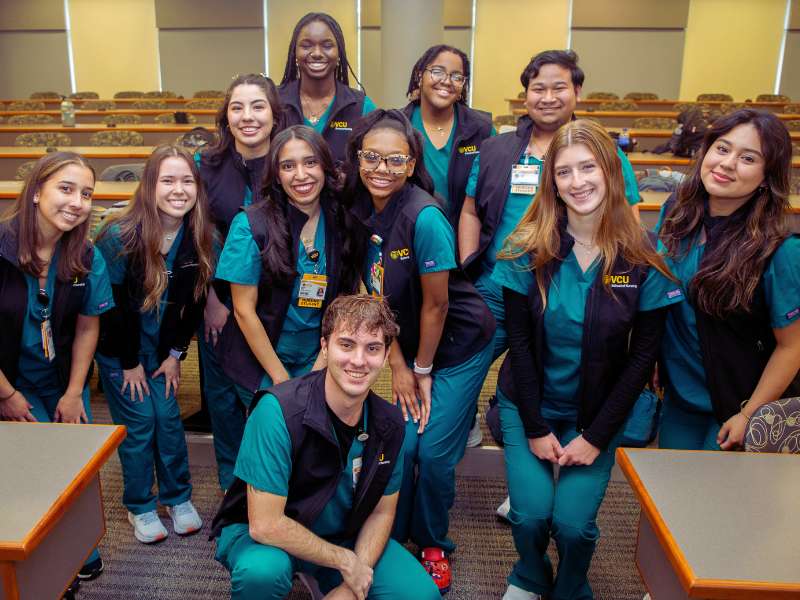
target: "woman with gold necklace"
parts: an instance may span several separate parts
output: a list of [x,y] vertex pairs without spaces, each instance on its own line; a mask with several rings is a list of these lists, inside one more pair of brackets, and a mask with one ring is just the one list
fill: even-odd
[[343,33],[337,21],[326,13],[309,13],[300,19],[295,27],[289,47],[285,69],[279,88],[280,99],[285,108],[285,125],[305,124],[321,134],[329,146],[336,162],[344,160],[346,144],[355,121],[375,109],[375,104],[363,91],[350,88],[348,71],[352,72],[347,57]]

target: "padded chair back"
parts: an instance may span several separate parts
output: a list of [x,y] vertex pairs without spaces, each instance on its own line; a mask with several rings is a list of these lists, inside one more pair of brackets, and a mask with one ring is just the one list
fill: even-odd
[[[161,124],[176,124],[174,113],[162,113],[155,116],[155,122]],[[196,123],[197,119],[195,115],[188,114],[186,115],[188,123]]]
[[800,397],[793,397],[770,402],[759,408],[750,420],[745,437],[745,450],[752,452],[766,452],[800,454]]
[[794,142],[792,145],[792,154],[795,156],[800,156],[800,142]]
[[152,110],[155,109],[166,109],[168,106],[166,102],[157,100],[141,100],[131,103],[131,108],[136,109]]
[[30,94],[29,99],[60,99],[62,95],[56,92],[48,91],[41,91],[39,92],[34,92]]
[[783,112],[790,114],[796,114],[800,113],[800,103],[791,103],[783,106]]
[[655,100],[659,99],[658,95],[654,93],[648,92],[630,92],[624,96],[624,99],[633,101],[644,100]]
[[672,110],[680,113],[681,112],[689,108],[698,105],[693,102],[681,102],[673,105]]
[[724,114],[725,114],[744,108],[748,107],[748,103],[738,103],[732,102],[734,103],[725,103],[719,106],[719,110]]
[[8,125],[41,124],[53,123],[57,121],[54,116],[47,114],[27,114],[23,115],[14,115],[8,118]]
[[72,142],[70,137],[64,133],[46,132],[34,132],[21,134],[16,137],[14,146],[27,146],[31,147],[40,146],[50,147],[71,146]]
[[46,110],[46,106],[44,102],[38,101],[24,101],[18,101],[12,102],[8,105],[7,110],[12,111],[25,111]]
[[733,102],[733,98],[730,94],[716,93],[705,93],[697,95],[697,101],[702,102],[714,101],[729,102]]
[[16,180],[22,180],[26,179],[33,169],[37,161],[26,161],[18,166],[16,170],[15,177]]
[[496,115],[493,120],[493,124],[497,127],[506,125],[516,127],[517,121],[517,117],[514,115]]
[[800,120],[794,119],[796,120],[793,120],[783,121],[785,125],[789,131],[800,131]]
[[639,108],[635,103],[631,102],[617,101],[611,102],[605,102],[598,105],[597,110],[602,111],[635,111]]
[[95,146],[143,146],[143,137],[141,133],[135,131],[123,130],[109,130],[97,132],[91,135],[90,140],[90,145]]
[[225,98],[225,92],[220,90],[202,90],[194,92],[193,97],[196,98]]
[[144,163],[130,163],[128,164],[121,164],[109,166],[101,172],[98,179],[101,181],[112,181],[129,182],[140,181],[144,168]]
[[215,133],[203,127],[197,127],[175,139],[177,144],[191,150],[197,150],[216,143],[217,139]]
[[761,94],[756,97],[756,102],[773,102],[790,103],[791,99],[789,96],[781,94]]
[[87,100],[81,103],[80,108],[84,110],[113,110],[117,107],[113,101],[105,100]]
[[177,93],[170,91],[149,91],[144,94],[144,98],[177,98]]
[[88,99],[99,99],[99,94],[95,92],[91,91],[83,91],[81,92],[77,92],[69,95],[69,99],[77,99],[81,100]]
[[184,108],[189,110],[198,109],[210,109],[215,110],[219,109],[222,104],[221,100],[207,99],[202,100],[192,100],[185,103]]
[[599,91],[595,92],[592,92],[587,95],[587,99],[596,100],[617,100],[620,98],[617,94],[610,92],[606,92]]
[[122,113],[120,114],[111,114],[104,116],[102,120],[105,125],[115,124],[113,125],[121,124],[138,124],[142,122],[142,118],[141,115],[135,114]]
[[144,92],[138,91],[119,91],[114,94],[113,98],[117,99],[121,99],[140,98],[144,97]]
[[633,128],[645,129],[674,130],[677,126],[677,121],[673,119],[660,117],[642,117],[634,119],[632,124]]

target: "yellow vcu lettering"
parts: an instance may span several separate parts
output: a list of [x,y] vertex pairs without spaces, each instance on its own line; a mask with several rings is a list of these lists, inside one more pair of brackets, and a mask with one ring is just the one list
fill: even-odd
[[348,126],[348,122],[346,121],[333,121],[329,124],[331,128],[347,128]]
[[477,145],[471,145],[467,146],[459,147],[459,152],[463,154],[463,153],[467,153],[476,152],[477,150]]
[[398,258],[402,258],[410,256],[410,252],[408,248],[401,248],[403,249],[391,250],[390,255],[393,260],[397,260]]
[[604,275],[604,284],[608,285],[630,284],[630,275]]

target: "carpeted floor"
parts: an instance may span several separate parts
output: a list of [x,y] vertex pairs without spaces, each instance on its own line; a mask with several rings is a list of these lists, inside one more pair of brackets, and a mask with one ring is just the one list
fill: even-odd
[[[228,597],[229,591],[227,572],[213,559],[214,543],[207,541],[208,525],[221,496],[216,483],[215,469],[211,467],[193,467],[194,501],[205,522],[205,529],[195,536],[181,538],[173,534],[161,544],[147,546],[135,541],[121,501],[122,485],[120,465],[115,455],[102,470],[102,481],[108,532],[100,546],[107,568],[98,580],[83,584],[78,597],[87,600],[120,600],[143,599],[174,600]],[[509,527],[498,520],[492,511],[505,494],[504,480],[462,477],[458,481],[456,504],[451,514],[451,533],[459,547],[453,558],[454,588],[446,597],[450,600],[500,599],[505,589],[505,578],[515,558],[515,553]],[[633,562],[638,506],[626,484],[612,482],[599,516],[602,535],[590,572],[590,580],[598,600],[641,600],[644,590]],[[291,600],[309,599],[309,595],[296,584]],[[164,522],[169,527],[169,518],[163,513]]]

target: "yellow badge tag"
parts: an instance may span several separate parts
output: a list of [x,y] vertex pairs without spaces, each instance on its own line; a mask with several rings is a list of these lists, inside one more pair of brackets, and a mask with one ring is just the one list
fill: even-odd
[[46,359],[51,362],[55,359],[55,351],[54,342],[50,320],[46,319],[41,324],[41,334],[43,351]]
[[298,297],[298,306],[308,308],[321,308],[325,297],[327,286],[327,275],[321,274],[305,273],[300,283]]
[[373,296],[382,296],[382,287],[384,271],[384,267],[379,263],[373,263],[370,270],[370,282],[371,292]]
[[535,194],[538,188],[540,175],[540,165],[536,164],[525,165],[521,164],[516,164],[512,166],[511,181],[511,193],[532,195]]
[[359,478],[362,468],[362,457],[358,456],[353,459],[352,464],[352,481],[353,489],[355,489],[358,483]]

